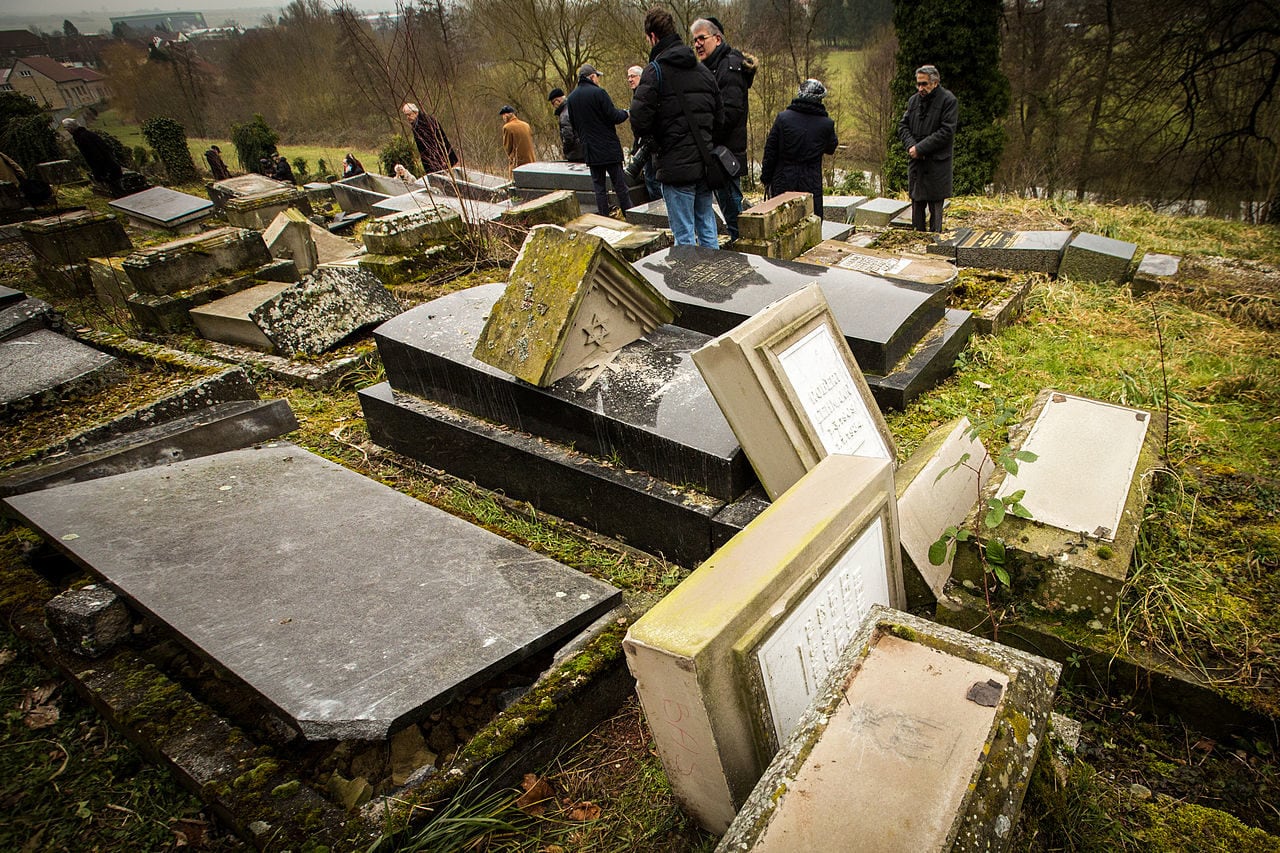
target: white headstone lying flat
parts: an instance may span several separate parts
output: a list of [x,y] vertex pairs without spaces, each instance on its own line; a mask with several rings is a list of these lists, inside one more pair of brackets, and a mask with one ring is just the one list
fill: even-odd
[[818,285],[812,284],[776,302],[694,353],[693,359],[771,498],[778,497],[829,453],[857,455],[893,461],[897,453],[884,420]]
[[620,600],[617,589],[297,447],[282,443],[229,452],[9,498],[8,506],[74,560],[99,575],[140,609],[256,691],[309,739],[380,739],[490,676],[582,629]]
[[1059,664],[882,607],[876,607],[836,665],[783,748],[779,751],[717,848],[717,853],[795,853],[842,853],[851,849],[874,851],[998,851],[1006,849],[1045,733],[1060,668]]
[[708,830],[722,833],[777,747],[785,738],[873,604],[898,604],[903,598],[891,469],[888,461],[832,454],[690,575],[685,581],[634,624],[623,643],[628,663],[669,780],[684,807]]
[[110,207],[145,225],[173,229],[192,224],[209,217],[215,212],[213,201],[177,191],[158,185],[138,193],[109,201]]

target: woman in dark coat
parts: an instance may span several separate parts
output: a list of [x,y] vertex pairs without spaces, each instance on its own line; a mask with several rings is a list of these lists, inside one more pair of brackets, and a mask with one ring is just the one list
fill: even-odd
[[822,103],[827,91],[820,81],[809,79],[800,86],[797,96],[787,108],[778,114],[766,141],[761,174],[761,181],[770,197],[789,191],[808,192],[814,196],[814,213],[821,218],[823,211],[822,155],[835,153],[838,141],[833,122]]

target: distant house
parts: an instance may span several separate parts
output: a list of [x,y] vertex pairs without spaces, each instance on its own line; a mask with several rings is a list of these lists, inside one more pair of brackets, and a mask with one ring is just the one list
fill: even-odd
[[0,65],[9,66],[16,60],[21,57],[41,54],[46,52],[43,38],[27,30],[0,30]]
[[41,106],[57,110],[93,105],[105,100],[108,95],[106,77],[90,68],[66,66],[47,56],[28,56],[15,61],[5,80],[11,90],[26,94],[34,98]]

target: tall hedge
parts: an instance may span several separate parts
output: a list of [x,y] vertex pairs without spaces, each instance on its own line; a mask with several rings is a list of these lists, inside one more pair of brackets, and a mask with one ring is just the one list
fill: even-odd
[[421,162],[415,144],[403,135],[396,135],[386,140],[379,153],[379,161],[384,175],[392,175],[396,164],[401,165],[416,176],[421,169]]
[[897,71],[892,87],[895,109],[886,174],[890,190],[904,190],[907,184],[907,157],[896,137],[897,119],[904,113],[909,97],[915,93],[915,69],[930,63],[940,69],[941,85],[954,93],[959,101],[959,121],[955,143],[954,194],[981,194],[992,181],[1004,147],[1005,139],[1002,123],[1010,102],[1010,85],[1000,66],[1003,0],[894,0],[894,24],[898,38]]
[[34,175],[36,164],[62,158],[57,135],[44,111],[31,97],[17,92],[0,92],[0,149],[19,163],[29,175]]
[[278,134],[269,127],[261,114],[255,114],[252,120],[242,123],[233,123],[231,127],[231,139],[242,169],[249,172],[258,172],[260,168],[260,160],[275,151],[279,138]]
[[168,180],[173,183],[188,183],[197,181],[199,177],[188,148],[185,129],[179,122],[166,117],[156,117],[142,123],[142,133],[164,167]]

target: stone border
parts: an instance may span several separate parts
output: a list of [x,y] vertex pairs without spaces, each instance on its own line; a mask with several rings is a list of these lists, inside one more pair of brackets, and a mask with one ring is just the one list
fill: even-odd
[[979,335],[998,335],[1023,317],[1026,300],[1036,281],[1034,274],[1021,283],[1011,282],[999,291],[994,298],[985,303],[973,312],[975,325],[974,332]]
[[334,358],[319,364],[295,361],[285,357],[220,342],[206,341],[207,345],[215,358],[223,362],[251,367],[292,385],[320,390],[331,388],[346,375],[353,371],[376,367],[381,363],[376,348],[371,348],[365,352]]

